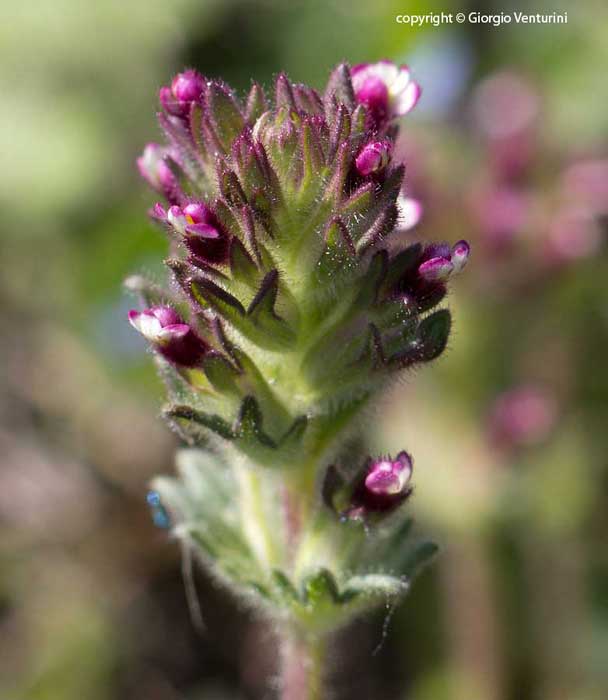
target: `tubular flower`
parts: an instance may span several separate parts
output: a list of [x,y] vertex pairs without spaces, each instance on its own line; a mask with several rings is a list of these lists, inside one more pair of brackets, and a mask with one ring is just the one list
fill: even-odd
[[323,491],[326,504],[345,520],[362,520],[367,522],[384,517],[397,509],[413,493],[410,484],[413,471],[413,462],[411,456],[403,450],[395,458],[385,457],[374,459],[368,458],[361,469],[349,479],[339,472],[336,467],[330,468]]
[[155,306],[140,312],[133,310],[129,312],[129,320],[132,326],[142,334],[162,356],[170,362],[178,366],[191,367],[199,363],[207,350],[206,346],[173,309],[167,306]]
[[412,79],[409,68],[404,65],[399,66],[388,60],[383,60],[373,64],[363,63],[352,68],[352,79],[356,100],[366,106],[377,123],[382,123],[393,118],[403,116],[413,109],[420,97],[421,89],[417,82]]
[[[413,465],[409,455],[365,461],[353,454],[353,435],[360,435],[359,455],[365,454],[362,412],[405,368],[435,360],[447,345],[451,323],[450,311],[438,308],[451,277],[462,269],[470,253],[465,241],[450,245],[400,244],[394,232],[420,218],[419,203],[401,198],[405,167],[394,156],[398,127],[388,122],[412,109],[420,92],[406,68],[383,63],[336,67],[322,93],[278,75],[271,97],[256,83],[243,101],[222,81],[207,79],[193,71],[182,72],[160,96],[165,108],[158,117],[168,145],[149,145],[137,163],[144,178],[166,200],[153,206],[151,216],[164,225],[170,244],[165,287],[136,276],[128,280],[129,289],[139,294],[144,311],[131,311],[130,321],[151,343],[170,397],[163,416],[191,447],[178,455],[179,478],[156,478],[149,501],[157,520],[195,551],[227,585],[278,619],[288,619],[314,636],[346,622],[355,613],[402,593],[415,568],[403,564],[403,554],[422,545],[403,534]],[[383,547],[364,547],[371,527],[381,519],[384,525],[374,534]],[[421,562],[435,550],[427,543],[410,561]]]
[[228,254],[229,244],[229,235],[211,208],[201,201],[193,201],[182,207],[174,205],[167,210],[158,202],[151,211],[153,217],[168,224],[170,229],[174,231],[191,254],[189,260],[193,265],[208,264],[219,264],[225,262]]

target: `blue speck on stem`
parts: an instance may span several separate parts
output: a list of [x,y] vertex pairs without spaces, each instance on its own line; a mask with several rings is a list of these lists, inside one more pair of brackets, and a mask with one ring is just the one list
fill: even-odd
[[169,515],[161,501],[160,494],[156,491],[151,490],[147,493],[146,500],[150,508],[153,522],[156,527],[163,529],[168,529],[171,524]]

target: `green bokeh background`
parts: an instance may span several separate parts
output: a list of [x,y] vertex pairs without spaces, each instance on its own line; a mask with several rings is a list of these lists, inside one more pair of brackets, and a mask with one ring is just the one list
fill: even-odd
[[[193,630],[185,603],[177,547],[152,528],[143,504],[147,479],[171,468],[175,440],[157,417],[163,391],[143,346],[124,320],[130,304],[120,284],[132,272],[159,274],[166,243],[145,217],[152,198],[137,176],[133,162],[147,140],[159,139],[155,120],[156,90],[182,67],[190,64],[245,91],[253,78],[268,86],[278,70],[319,87],[336,61],[407,60],[437,103],[421,101],[411,132],[429,152],[441,186],[466,192],[475,141],[466,134],[468,96],[480,79],[498,70],[516,70],[536,84],[544,100],[542,138],[557,152],[608,156],[608,7],[603,2],[553,3],[547,11],[569,10],[568,25],[490,27],[465,24],[414,29],[395,23],[396,14],[469,11],[463,3],[396,2],[176,0],[45,0],[0,2],[1,280],[0,415],[0,697],[15,700],[207,700],[272,697],[264,679],[274,671],[273,634],[200,575],[198,581],[207,631],[202,637]],[[484,257],[475,258],[450,301],[457,322],[451,350],[439,363],[398,386],[377,416],[370,437],[380,450],[412,449],[418,466],[413,513],[420,529],[434,533],[445,552],[393,617],[381,653],[372,655],[381,634],[383,613],[344,636],[339,662],[345,696],[377,700],[599,700],[608,696],[608,431],[608,268],[604,250],[521,297],[481,292]],[[561,398],[559,426],[544,444],[498,461],[487,444],[485,415],[491,398],[517,379],[523,373],[552,386]],[[457,197],[439,202],[438,230],[422,229],[425,235],[453,240],[469,232]],[[491,3],[485,11],[510,12],[512,5]],[[553,162],[538,163],[550,185]]]

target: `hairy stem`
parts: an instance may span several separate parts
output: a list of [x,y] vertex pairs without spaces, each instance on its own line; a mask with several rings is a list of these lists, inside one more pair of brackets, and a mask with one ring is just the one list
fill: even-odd
[[287,630],[282,641],[281,696],[281,700],[327,700],[328,696],[325,686],[326,641],[318,636],[306,635],[299,635],[291,630]]

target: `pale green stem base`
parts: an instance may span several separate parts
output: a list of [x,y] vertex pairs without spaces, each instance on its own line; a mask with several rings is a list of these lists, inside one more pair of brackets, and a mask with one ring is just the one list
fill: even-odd
[[327,700],[328,696],[326,687],[327,649],[326,640],[317,636],[298,636],[286,630],[282,642],[281,657],[281,700]]

